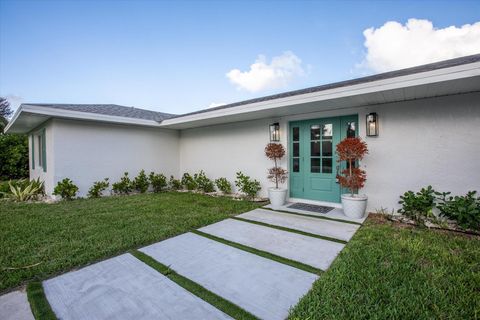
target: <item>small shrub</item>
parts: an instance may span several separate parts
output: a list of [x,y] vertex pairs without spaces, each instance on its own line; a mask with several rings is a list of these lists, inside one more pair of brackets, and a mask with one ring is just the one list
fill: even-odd
[[476,197],[476,191],[470,191],[464,196],[449,196],[451,192],[436,193],[439,197],[437,206],[441,214],[449,219],[456,221],[459,226],[465,229],[469,229],[480,230],[480,197]]
[[128,194],[132,192],[133,188],[133,184],[129,177],[128,176],[128,172],[125,172],[123,177],[119,180],[121,181],[112,184],[112,189],[114,193],[119,194]]
[[269,143],[265,148],[265,153],[266,157],[274,162],[274,167],[268,169],[268,173],[267,178],[271,181],[275,183],[275,188],[279,190],[279,183],[282,184],[287,180],[288,176],[288,172],[284,169],[278,166],[278,162],[283,158],[285,154],[285,150],[282,144],[276,143]]
[[433,218],[434,216],[432,211],[435,205],[435,192],[431,185],[426,188],[422,188],[419,192],[415,193],[413,191],[409,191],[405,192],[403,196],[400,196],[401,199],[398,204],[402,204],[402,208],[398,210],[398,212],[416,221],[418,221],[424,218]]
[[9,181],[8,186],[9,190],[3,194],[14,201],[21,202],[30,200],[35,199],[39,196],[44,194],[44,184],[39,179],[30,181],[25,179],[21,179],[16,181]]
[[215,185],[216,183],[217,188],[225,194],[229,194],[232,192],[232,188],[230,183],[227,179],[222,177],[215,180]]
[[153,172],[151,172],[149,176],[149,179],[152,186],[154,192],[160,192],[166,188],[167,186],[167,178],[162,174],[156,174]]
[[170,176],[169,184],[169,188],[172,190],[178,190],[182,189],[182,182],[179,180],[174,178],[174,176]]
[[109,183],[108,178],[106,178],[102,181],[96,181],[94,182],[92,187],[89,189],[88,193],[88,197],[91,198],[97,198],[101,197],[104,191],[109,187]]
[[237,172],[236,174],[237,180],[236,178],[235,184],[239,189],[239,190],[243,193],[249,198],[253,200],[257,194],[261,189],[260,182],[256,180],[252,180],[250,177],[245,175],[241,172]]
[[145,175],[145,170],[142,169],[139,173],[137,177],[134,178],[133,183],[133,187],[138,191],[141,193],[145,193],[148,189],[149,185],[150,185],[149,180],[146,174]]
[[208,178],[203,170],[202,169],[199,173],[194,175],[194,180],[196,184],[198,189],[206,193],[214,192],[215,190],[215,186],[213,182]]
[[66,178],[59,182],[58,182],[57,186],[54,188],[53,195],[58,195],[64,200],[71,200],[75,197],[77,192],[78,192],[78,187],[68,178]]
[[188,190],[196,190],[198,187],[198,185],[194,178],[188,173],[184,173],[182,177],[181,184],[182,182],[183,187],[187,189]]

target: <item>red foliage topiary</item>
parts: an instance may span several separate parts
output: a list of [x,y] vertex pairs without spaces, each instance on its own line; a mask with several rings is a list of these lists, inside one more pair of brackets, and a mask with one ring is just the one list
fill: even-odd
[[341,141],[336,147],[336,152],[338,156],[337,162],[346,161],[347,163],[347,169],[342,170],[340,174],[337,174],[337,178],[341,186],[349,189],[353,198],[354,193],[364,186],[366,179],[366,172],[359,168],[355,167],[357,161],[362,160],[365,155],[368,154],[368,149],[367,144],[358,137],[354,138],[347,138]]
[[277,190],[279,183],[284,183],[287,178],[287,171],[282,168],[278,168],[277,161],[282,159],[285,154],[285,150],[282,144],[274,143],[269,143],[265,148],[265,155],[270,159],[274,161],[275,165],[274,167],[269,169],[269,173],[267,177],[271,181],[275,182]]

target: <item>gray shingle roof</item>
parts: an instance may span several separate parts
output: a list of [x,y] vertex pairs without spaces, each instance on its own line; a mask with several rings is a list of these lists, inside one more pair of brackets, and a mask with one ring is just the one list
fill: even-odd
[[131,107],[123,106],[112,104],[26,104],[29,105],[33,105],[43,107],[53,108],[74,111],[107,115],[123,117],[140,119],[149,120],[160,122],[164,120],[172,117],[176,115]]
[[431,71],[446,68],[472,63],[480,61],[480,54],[477,54],[433,63],[394,71],[344,81],[311,87],[303,89],[286,92],[237,102],[221,106],[192,112],[171,117],[176,118],[191,115],[235,107],[248,104],[283,98],[298,95],[322,91],[337,88],[360,84],[402,76]]

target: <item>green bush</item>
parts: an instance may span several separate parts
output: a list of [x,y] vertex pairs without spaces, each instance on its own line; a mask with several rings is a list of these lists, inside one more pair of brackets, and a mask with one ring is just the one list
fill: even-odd
[[184,173],[181,180],[182,186],[188,190],[196,190],[198,187],[198,185],[194,178],[188,173]]
[[214,192],[215,190],[215,186],[213,182],[208,178],[203,170],[200,171],[200,172],[194,175],[194,180],[196,184],[198,189],[206,193]]
[[98,181],[94,182],[93,186],[89,189],[88,193],[88,197],[91,198],[97,198],[101,197],[103,192],[109,187],[109,183],[108,178],[106,178],[102,181]]
[[169,184],[169,188],[172,190],[179,190],[183,188],[182,183],[180,180],[174,178],[174,176],[170,176]]
[[435,192],[431,186],[426,187],[428,188],[423,188],[418,192],[409,191],[405,192],[403,196],[400,196],[399,204],[402,204],[402,208],[398,210],[398,212],[416,221],[419,221],[423,218],[434,218],[432,211],[435,205]]
[[229,181],[225,178],[222,177],[215,180],[215,185],[216,183],[217,188],[225,194],[231,194],[232,190],[232,187]]
[[257,194],[261,189],[260,182],[256,180],[252,180],[250,177],[245,175],[241,172],[237,172],[236,175],[237,180],[236,178],[235,184],[239,189],[242,193],[243,193],[249,198],[253,200]]
[[153,172],[151,172],[149,176],[149,179],[152,186],[154,192],[160,192],[166,188],[168,183],[167,184],[167,179],[165,175],[161,174],[156,174]]
[[142,169],[139,173],[137,177],[134,178],[133,183],[134,188],[141,193],[145,193],[148,189],[150,182],[149,184],[149,180],[146,174],[145,175],[145,170]]
[[28,177],[28,163],[29,159],[28,152],[28,138],[26,135],[12,134],[2,134],[2,130],[0,128],[0,180],[6,180],[23,178]]
[[438,202],[437,207],[442,215],[452,220],[456,221],[459,226],[465,229],[469,229],[480,230],[480,197],[476,197],[476,191],[470,191],[464,196],[449,196],[451,192],[438,193]]
[[57,186],[54,188],[53,195],[59,195],[62,199],[67,200],[71,200],[75,197],[77,192],[78,192],[78,187],[68,178],[66,178],[59,182],[58,182]]
[[119,194],[128,194],[132,192],[133,188],[133,184],[128,175],[128,172],[125,172],[123,177],[121,177],[120,181],[112,184],[112,189],[114,193]]

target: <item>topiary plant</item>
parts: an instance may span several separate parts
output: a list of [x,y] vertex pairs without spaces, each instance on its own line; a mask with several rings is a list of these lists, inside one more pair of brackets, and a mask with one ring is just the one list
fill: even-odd
[[152,186],[154,192],[160,192],[166,188],[168,183],[167,182],[167,178],[162,174],[156,174],[153,172],[151,172],[149,176],[149,179]]
[[59,195],[62,199],[67,200],[71,200],[75,197],[77,192],[78,192],[78,187],[68,178],[66,178],[59,182],[58,182],[57,186],[54,188],[53,195]]
[[350,190],[352,198],[356,192],[363,187],[366,180],[366,172],[356,166],[357,162],[363,159],[368,152],[367,144],[358,137],[346,138],[336,145],[336,152],[338,156],[337,162],[346,161],[348,166],[337,175],[338,182],[341,186]]
[[239,189],[242,192],[249,198],[253,200],[257,194],[261,189],[260,182],[256,180],[252,180],[250,177],[245,175],[241,172],[237,172],[236,174],[237,180],[236,178],[235,184]]
[[138,176],[134,178],[133,183],[133,187],[138,191],[141,193],[145,193],[148,189],[150,182],[149,184],[149,180],[146,174],[145,175],[145,170],[142,169],[139,173]]
[[225,178],[222,177],[215,180],[215,183],[218,189],[225,194],[231,194],[232,190],[232,187],[229,181]]
[[91,198],[97,198],[101,197],[103,192],[109,187],[109,178],[106,178],[102,181],[95,181],[93,185],[89,190],[88,193],[88,197]]
[[267,177],[270,181],[275,182],[275,188],[279,190],[279,183],[284,183],[287,179],[288,175],[286,170],[278,166],[278,162],[283,158],[285,154],[285,150],[282,144],[274,143],[269,143],[265,148],[265,154],[270,160],[274,161],[274,166],[268,170],[268,175]]

